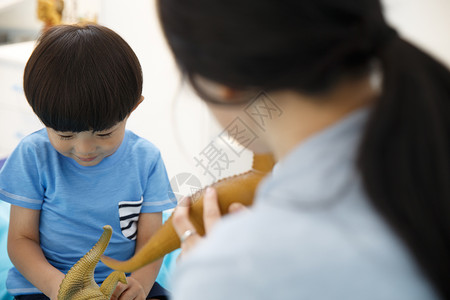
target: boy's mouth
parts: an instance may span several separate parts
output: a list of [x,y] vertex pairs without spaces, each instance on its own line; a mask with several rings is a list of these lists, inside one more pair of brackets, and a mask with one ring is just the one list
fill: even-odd
[[85,158],[79,157],[77,156],[78,159],[84,162],[90,162],[96,159],[98,156]]

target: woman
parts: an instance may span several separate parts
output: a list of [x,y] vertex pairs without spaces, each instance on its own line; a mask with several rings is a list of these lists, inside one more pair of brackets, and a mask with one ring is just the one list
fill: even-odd
[[[449,224],[450,175],[450,71],[401,37],[384,21],[379,0],[256,1],[212,0],[165,0],[159,2],[159,12],[164,33],[181,70],[224,127],[238,120],[258,138],[247,146],[256,152],[273,152],[279,162],[273,173],[259,188],[254,207],[248,212],[237,214],[218,223],[214,190],[206,196],[205,218],[209,236],[197,246],[200,239],[187,218],[188,207],[178,206],[174,220],[177,232],[183,241],[184,258],[175,277],[173,299],[427,299],[450,298]],[[275,105],[266,110],[263,127],[249,111],[256,107],[261,113],[262,103]],[[376,73],[382,73],[382,84],[377,89]]]

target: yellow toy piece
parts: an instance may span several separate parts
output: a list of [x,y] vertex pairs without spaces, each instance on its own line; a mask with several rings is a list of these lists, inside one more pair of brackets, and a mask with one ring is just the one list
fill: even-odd
[[45,30],[55,25],[61,24],[62,18],[62,14],[64,6],[63,0],[38,0],[37,7],[37,13],[38,19],[45,23]]
[[86,300],[90,299],[109,300],[119,281],[125,284],[127,283],[125,275],[123,272],[115,271],[108,276],[100,287],[97,284],[94,279],[94,271],[96,266],[109,243],[112,234],[112,230],[111,226],[107,225],[103,227],[104,231],[100,238],[90,251],[83,256],[69,271],[66,275],[60,286],[58,296],[58,300]]

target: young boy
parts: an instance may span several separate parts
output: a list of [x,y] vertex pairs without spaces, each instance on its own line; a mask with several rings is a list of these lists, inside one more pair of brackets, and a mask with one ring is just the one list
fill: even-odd
[[[0,173],[0,199],[12,204],[8,242],[8,252],[15,267],[10,270],[7,282],[8,291],[18,299],[47,299],[42,293],[55,300],[64,274],[96,243],[107,223],[113,227],[113,235],[105,255],[124,260],[131,257],[161,225],[161,211],[177,206],[169,197],[170,186],[164,164],[159,151],[154,145],[124,129],[130,113],[142,102],[142,72],[138,59],[127,43],[112,30],[96,25],[64,25],[51,28],[42,35],[25,68],[24,77],[24,89],[27,100],[46,128],[36,132],[23,139],[7,161]],[[146,299],[152,287],[159,288],[154,282],[161,265],[160,261],[133,273],[127,278],[128,284],[118,286],[112,296],[122,299]],[[100,262],[95,270],[95,278],[98,283],[102,282],[112,271]]]

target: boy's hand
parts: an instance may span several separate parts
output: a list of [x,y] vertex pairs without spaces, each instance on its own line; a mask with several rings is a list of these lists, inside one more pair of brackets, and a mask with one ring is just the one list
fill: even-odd
[[127,284],[123,284],[119,282],[116,288],[111,297],[111,300],[131,300],[135,299],[140,300],[145,300],[147,296],[145,293],[144,289],[138,280],[137,280],[132,277],[127,277]]

